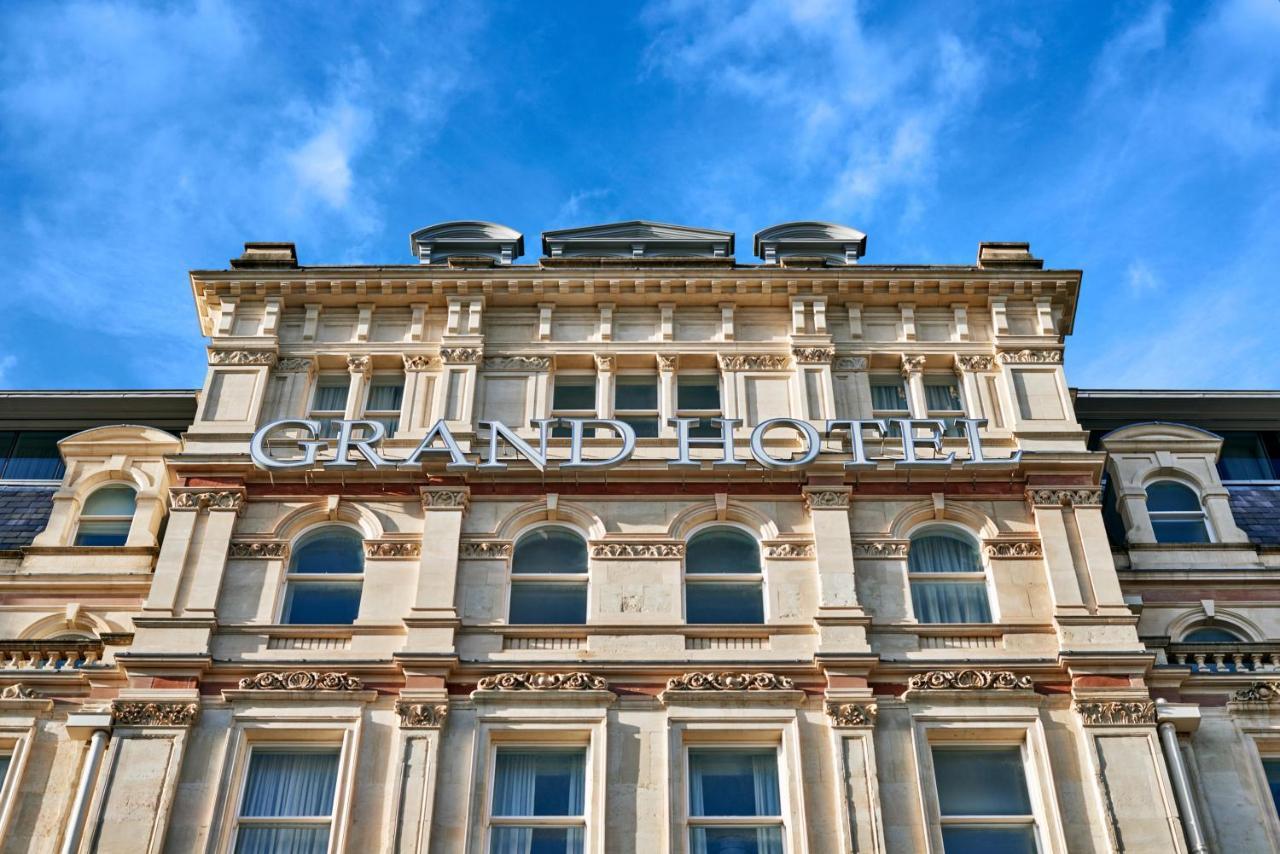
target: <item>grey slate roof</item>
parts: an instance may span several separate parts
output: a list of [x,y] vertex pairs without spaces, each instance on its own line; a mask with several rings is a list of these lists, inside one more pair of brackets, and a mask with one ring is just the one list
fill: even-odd
[[1254,543],[1270,545],[1280,544],[1280,485],[1249,485],[1247,486],[1229,486],[1230,506],[1237,525],[1246,532]]
[[35,536],[45,528],[51,511],[53,494],[58,489],[58,485],[40,486],[0,486],[0,550],[14,550],[30,545]]

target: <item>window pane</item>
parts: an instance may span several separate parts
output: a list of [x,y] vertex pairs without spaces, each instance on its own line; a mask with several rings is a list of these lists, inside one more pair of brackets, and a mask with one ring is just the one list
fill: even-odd
[[656,438],[659,434],[658,418],[654,417],[621,417],[617,419],[630,425],[638,438]]
[[692,830],[692,851],[698,854],[783,854],[784,851],[780,826],[755,828],[723,827],[697,827]]
[[126,544],[131,523],[127,521],[82,521],[77,530],[75,545],[80,546],[122,546]]
[[933,533],[912,538],[908,553],[908,568],[910,572],[984,572],[976,544],[964,537],[947,533]]
[[404,383],[402,378],[387,377],[383,378],[375,377],[370,386],[367,409],[375,411],[386,411],[399,410],[403,399]]
[[520,537],[515,547],[512,562],[512,573],[587,573],[587,551],[585,541],[573,531],[557,526],[542,526]]
[[1204,543],[1209,542],[1209,538],[1204,520],[1160,520],[1152,518],[1152,525],[1157,543]]
[[727,527],[717,527],[703,530],[688,540],[686,555],[686,573],[757,573],[761,571],[759,544],[752,536],[739,529]]
[[934,746],[932,753],[941,814],[945,816],[998,816],[1031,815],[1031,808],[1025,778],[1021,750],[1017,747],[976,749],[972,748]]
[[927,409],[931,412],[939,412],[960,411],[962,408],[957,381],[953,379],[927,379],[924,385]]
[[255,749],[251,753],[240,815],[250,817],[311,817],[332,815],[339,757],[337,750],[292,752]]
[[1264,759],[1263,764],[1267,781],[1269,786],[1274,805],[1280,815],[1280,759]]
[[509,623],[522,625],[553,624],[567,624],[580,625],[586,623],[587,584],[583,583],[553,583],[520,582],[512,584]]
[[688,435],[694,438],[714,438],[718,439],[722,437],[722,429],[720,424],[713,423],[712,417],[704,417],[699,419],[698,423],[690,425]]
[[1231,632],[1218,628],[1199,628],[1182,637],[1181,642],[1188,643],[1235,643],[1242,642],[1240,638]]
[[0,756],[0,785],[2,785],[7,776],[10,765],[13,756],[5,754]]
[[699,582],[686,584],[686,621],[691,624],[719,624],[724,623],[747,624],[760,624],[764,623],[762,585],[757,582],[731,583],[710,583]]
[[582,854],[584,849],[582,828],[520,827],[503,826],[492,828],[490,850],[491,854]]
[[904,411],[908,409],[904,386],[901,382],[873,381],[871,385],[872,404],[875,411]]
[[721,410],[721,402],[718,378],[714,376],[685,376],[677,378],[677,407],[682,410]]
[[924,582],[914,581],[910,584],[914,611],[918,621],[922,623],[991,623],[991,617],[985,584],[981,582]]
[[1033,826],[1026,826],[993,828],[981,827],[944,827],[942,832],[945,854],[1036,854],[1037,850]]
[[592,376],[569,376],[556,376],[554,383],[553,396],[553,410],[579,410],[594,411],[596,407],[596,378]]
[[689,749],[689,812],[694,817],[765,816],[781,816],[776,750],[771,749],[751,750]]
[[656,375],[621,375],[616,378],[615,395],[615,410],[650,410],[657,409],[657,389],[658,381]]
[[288,624],[322,624],[351,625],[358,615],[361,596],[361,584],[357,582],[294,582],[289,584],[282,622]]
[[10,457],[3,467],[3,479],[14,480],[60,479],[64,473],[65,468],[57,448],[57,442],[69,434],[62,432],[19,432],[16,437]]
[[582,750],[561,751],[553,750],[521,750],[499,749],[496,757],[492,815],[506,817],[551,816],[582,816],[584,812],[584,776],[585,754]]
[[86,499],[81,516],[132,516],[136,507],[136,493],[132,488],[125,486],[109,486],[98,489]]
[[1273,478],[1270,461],[1259,435],[1253,432],[1221,433],[1224,440],[1218,466],[1221,478],[1225,480],[1264,480]]
[[318,380],[313,405],[313,410],[320,411],[345,411],[350,382],[349,376],[343,375],[335,375],[333,376],[321,376]]
[[1149,485],[1146,489],[1148,512],[1200,512],[1202,508],[1198,497],[1195,492],[1186,486],[1172,481],[1161,481]]
[[304,537],[292,551],[291,572],[300,573],[361,573],[363,569],[363,539],[359,532],[345,527],[324,528]]
[[238,830],[235,850],[236,854],[280,854],[284,852],[291,854],[327,854],[329,838],[329,826],[322,827],[242,827]]

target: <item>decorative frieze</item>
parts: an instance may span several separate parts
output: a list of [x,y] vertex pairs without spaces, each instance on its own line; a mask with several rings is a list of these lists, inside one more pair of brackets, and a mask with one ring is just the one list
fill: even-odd
[[1041,543],[1037,540],[1027,540],[1025,541],[987,541],[982,548],[987,559],[1009,559],[1036,558],[1044,556]]
[[483,691],[608,691],[608,682],[602,677],[584,672],[553,673],[543,672],[505,672],[481,678],[476,687]]
[[372,559],[387,559],[416,558],[421,555],[421,543],[417,541],[365,541],[365,557]]
[[184,727],[192,725],[198,717],[200,704],[192,702],[184,703],[180,702],[122,701],[117,700],[112,703],[111,710],[113,724],[124,726],[147,727]]
[[602,542],[591,545],[591,557],[597,559],[678,559],[684,556],[684,543],[611,542]]
[[835,359],[833,365],[833,370],[838,371],[865,371],[868,367],[868,360],[866,356],[843,356]]
[[421,490],[421,497],[424,510],[466,510],[469,500],[469,491],[464,489],[459,490],[449,489],[433,489],[429,488]]
[[504,371],[539,372],[549,370],[551,362],[550,357],[516,355],[518,356],[498,356],[485,358],[483,362],[484,369],[488,371]]
[[198,511],[203,510],[230,510],[238,512],[243,509],[244,499],[244,493],[240,491],[191,491],[172,489],[171,493],[171,509],[176,510]]
[[849,507],[850,489],[815,489],[805,489],[804,496],[806,508],[811,511],[818,509],[845,509]]
[[1027,500],[1035,506],[1059,506],[1072,505],[1089,506],[1102,504],[1102,490],[1098,488],[1037,488],[1027,490]]
[[287,557],[289,552],[289,544],[284,541],[275,541],[271,542],[232,542],[229,547],[228,557],[234,559],[283,559]]
[[826,711],[834,727],[868,727],[874,724],[877,711],[875,706],[871,704],[845,703],[829,702],[826,707]]
[[276,364],[276,355],[273,351],[261,350],[209,350],[208,355],[208,363],[213,366],[261,366],[270,367]]
[[459,557],[463,559],[504,559],[510,556],[512,552],[512,544],[508,542],[484,541],[462,541],[459,546]]
[[669,679],[667,685],[668,691],[740,691],[795,690],[794,681],[789,677],[766,672],[747,673],[726,671],[716,672],[698,672],[687,673]]
[[0,700],[24,700],[39,699],[39,695],[33,690],[21,682],[6,686],[0,692]]
[[913,675],[909,678],[908,687],[912,690],[1030,690],[1034,686],[1031,677],[1024,675],[1020,676],[1010,671],[995,671],[971,669],[965,669],[954,671],[929,671]]
[[349,373],[367,376],[372,373],[372,357],[367,355],[354,355],[347,358],[347,366]]
[[908,557],[909,542],[905,540],[877,540],[873,541],[853,541],[852,546],[852,553],[855,558],[875,559],[904,559]]
[[1063,360],[1063,354],[1061,350],[1039,350],[1024,349],[1015,351],[1000,351],[999,356],[999,361],[1004,364],[1061,364]]
[[766,558],[773,559],[803,559],[816,557],[816,552],[814,543],[770,543],[764,545],[763,551]]
[[1280,699],[1280,682],[1256,681],[1247,686],[1234,692],[1231,698],[1231,702],[1240,703],[1272,703]]
[[914,373],[922,372],[925,366],[925,357],[922,355],[911,355],[903,354],[901,357],[901,374],[904,376]]
[[443,347],[440,352],[441,357],[445,363],[462,364],[476,364],[481,361],[483,350],[477,347]]
[[311,371],[314,364],[312,359],[303,357],[288,357],[278,359],[275,365],[275,371],[278,373],[306,373]]
[[401,700],[396,703],[396,710],[400,718],[400,724],[402,728],[439,728],[443,726],[449,713],[448,703],[413,702]]
[[994,365],[994,358],[989,355],[956,355],[956,367],[963,371],[976,372],[989,371],[993,369]]
[[403,354],[402,356],[405,372],[418,372],[438,370],[441,365],[441,360],[438,356],[427,354]]
[[270,671],[243,678],[239,681],[239,689],[244,690],[293,690],[354,691],[361,690],[363,686],[361,680],[344,672],[297,671]]
[[823,364],[830,363],[834,357],[834,347],[796,347],[792,349],[792,356],[798,364]]
[[1156,711],[1154,702],[1149,700],[1130,701],[1118,700],[1109,701],[1076,701],[1074,708],[1087,726],[1126,726],[1155,724],[1156,720]]
[[774,371],[787,369],[789,358],[785,355],[762,354],[719,354],[720,368],[725,371]]

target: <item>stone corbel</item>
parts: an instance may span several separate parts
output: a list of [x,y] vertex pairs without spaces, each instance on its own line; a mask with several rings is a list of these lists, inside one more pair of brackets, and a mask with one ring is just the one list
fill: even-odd
[[443,347],[440,351],[441,358],[447,364],[477,364],[482,360],[483,354],[482,348],[476,347]]
[[875,703],[860,703],[828,701],[826,711],[833,727],[842,728],[869,728],[874,725],[877,714],[877,708]]
[[204,488],[175,487],[170,489],[170,506],[172,511],[230,511],[238,513],[243,510],[246,493],[243,487],[237,488],[212,490]]
[[402,354],[402,358],[405,372],[415,372],[434,371],[439,369],[441,365],[441,360],[439,356],[432,354]]
[[191,727],[199,717],[200,705],[196,702],[134,701],[116,700],[111,703],[112,725],[126,727]]
[[271,367],[275,365],[277,360],[276,353],[270,350],[225,350],[209,349],[208,354],[208,364],[212,366],[240,366]]
[[396,710],[400,720],[401,729],[439,729],[443,727],[447,719],[449,708],[447,701],[437,701],[402,698],[396,702]]
[[1115,699],[1076,700],[1073,707],[1086,726],[1139,726],[1154,725],[1156,721],[1156,707],[1154,702],[1148,699]]
[[1100,506],[1102,502],[1102,489],[1095,487],[1054,487],[1039,487],[1028,489],[1026,493],[1028,502],[1034,506],[1039,507],[1087,506]]
[[370,559],[399,559],[416,558],[421,555],[421,545],[420,541],[398,540],[365,541],[365,558]]
[[462,487],[425,487],[420,490],[421,501],[424,511],[436,511],[441,510],[465,512],[468,506],[470,492],[468,488]]
[[847,486],[839,487],[804,487],[803,492],[806,508],[810,512],[818,510],[848,510],[852,488]]

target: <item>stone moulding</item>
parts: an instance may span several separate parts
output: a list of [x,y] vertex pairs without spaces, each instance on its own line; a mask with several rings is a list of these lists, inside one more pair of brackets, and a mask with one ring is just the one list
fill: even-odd
[[354,691],[361,690],[363,686],[360,679],[342,672],[297,671],[275,671],[261,672],[253,676],[241,678],[238,685],[241,690],[287,691],[291,690],[298,691],[318,690],[327,691]]
[[834,348],[828,347],[798,347],[792,349],[792,355],[796,362],[802,364],[823,364],[831,362],[834,357]]
[[595,559],[678,559],[684,556],[684,543],[609,542],[602,542],[591,545],[591,557]]
[[1050,506],[1079,505],[1083,506],[1102,505],[1102,492],[1101,488],[1057,487],[1037,488],[1027,490],[1027,497],[1030,503],[1035,506]]
[[1130,726],[1155,724],[1156,720],[1155,702],[1148,700],[1129,701],[1125,700],[1111,700],[1109,701],[1075,701],[1074,708],[1088,726]]
[[261,366],[270,367],[276,364],[277,358],[275,352],[259,350],[209,350],[208,355],[208,364],[215,366]]
[[718,691],[795,691],[794,681],[789,677],[766,672],[749,673],[726,671],[696,671],[683,674],[669,679],[666,687],[667,691],[695,691],[699,692]]
[[33,690],[21,682],[19,682],[5,687],[0,693],[0,700],[22,700],[39,699],[39,695]]
[[415,558],[421,556],[421,544],[416,541],[366,541],[365,546],[365,558],[376,559]]
[[420,493],[424,510],[442,509],[451,510],[465,510],[469,502],[469,491],[465,490],[435,489],[425,489]]
[[1033,686],[1031,676],[1020,676],[1010,671],[995,671],[971,669],[953,671],[928,671],[910,676],[908,686],[909,690],[1031,690]]
[[538,356],[518,356],[498,356],[485,358],[483,362],[484,369],[488,371],[530,371],[539,372],[549,370],[551,362],[550,357]]
[[438,356],[427,354],[403,354],[402,357],[405,371],[417,372],[435,370],[439,368],[441,364],[441,360]]
[[400,718],[400,724],[402,728],[439,728],[443,726],[449,713],[448,703],[416,702],[401,700],[396,703],[396,710]]
[[722,354],[718,357],[722,371],[777,371],[786,369],[788,362],[788,357],[784,355],[765,354],[747,355]]
[[229,548],[228,557],[234,559],[283,559],[287,557],[289,552],[289,544],[284,541],[276,541],[272,542],[232,542]]
[[608,682],[602,677],[584,672],[578,671],[565,673],[533,672],[506,672],[484,677],[478,681],[477,689],[481,691],[609,691]]
[[850,489],[836,490],[806,489],[804,493],[806,508],[811,511],[815,509],[845,509],[849,508],[850,494]]
[[290,357],[278,359],[275,365],[275,371],[278,373],[300,373],[309,372],[312,368],[314,363],[310,358],[300,357]]
[[852,546],[853,556],[870,559],[904,559],[908,557],[909,542],[904,540],[878,540],[874,541],[853,541]]
[[815,543],[786,543],[769,543],[764,546],[764,557],[771,559],[803,559],[816,557]]
[[113,724],[125,726],[184,727],[192,725],[199,715],[199,703],[191,702],[117,701],[112,702],[111,710]]
[[956,365],[960,370],[973,372],[990,371],[994,366],[994,358],[989,355],[958,355],[956,358]]
[[1063,360],[1062,350],[1039,350],[1023,349],[1014,351],[1000,351],[999,356],[999,362],[1006,364],[1061,364]]
[[900,370],[902,375],[906,376],[912,373],[918,373],[923,371],[925,366],[925,357],[922,355],[909,355],[905,354],[901,356],[901,366]]
[[350,373],[367,375],[372,372],[372,358],[367,355],[359,355],[357,356],[349,356],[347,360],[347,368]]
[[459,557],[465,559],[505,559],[511,555],[513,546],[508,542],[482,541],[462,541],[459,546]]
[[243,509],[244,499],[244,493],[240,491],[188,491],[170,490],[171,508],[175,510],[230,510],[238,512]]
[[481,361],[483,350],[476,347],[447,347],[441,349],[440,354],[443,361],[447,363],[460,364],[476,364]]
[[826,711],[834,727],[868,727],[874,724],[877,712],[875,706],[870,704],[827,702]]
[[867,370],[868,364],[868,358],[864,356],[843,356],[835,359],[833,365],[833,371],[863,371]]
[[1280,699],[1280,682],[1256,681],[1247,686],[1234,692],[1229,701],[1235,703],[1273,703]]
[[1044,556],[1041,543],[1037,540],[1028,540],[1026,541],[989,541],[984,544],[983,549],[985,556],[990,559],[1003,559],[1036,558]]

